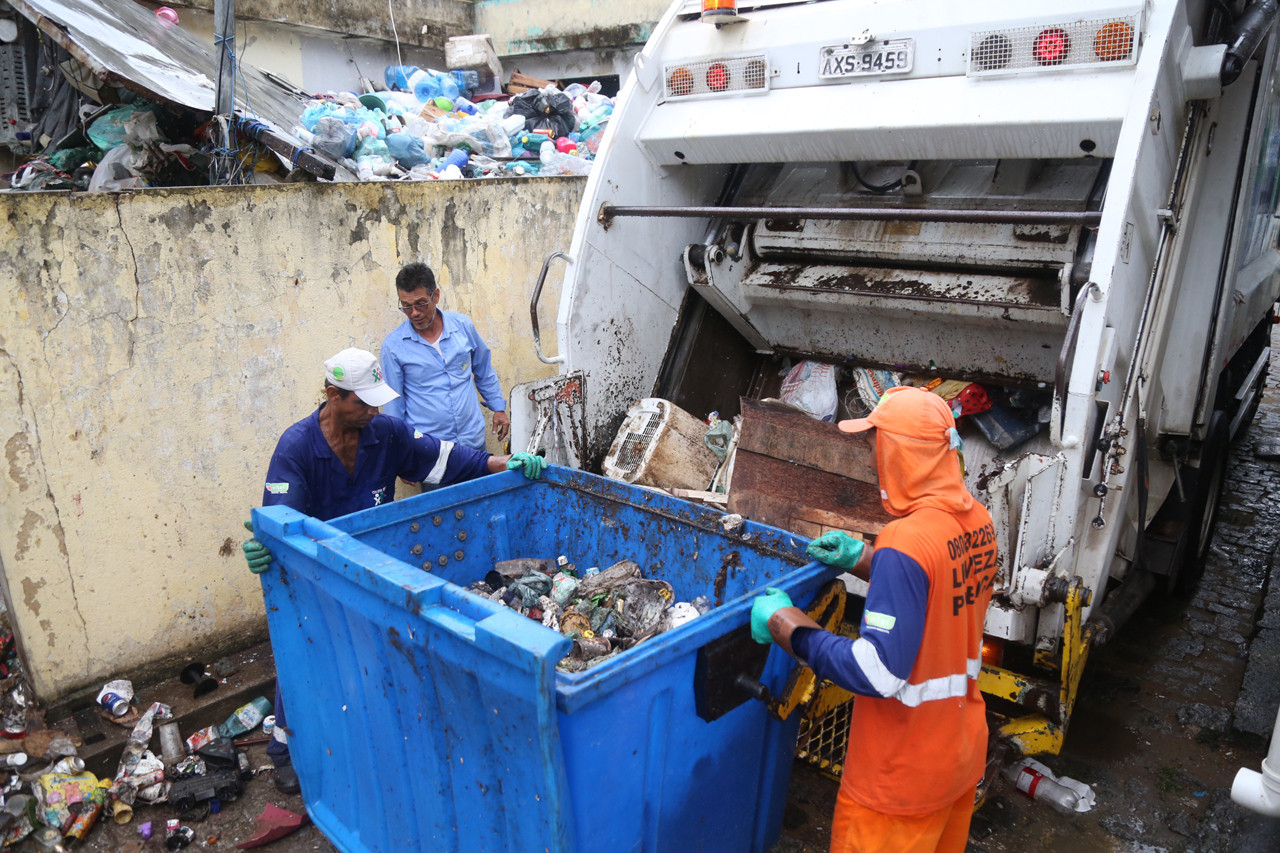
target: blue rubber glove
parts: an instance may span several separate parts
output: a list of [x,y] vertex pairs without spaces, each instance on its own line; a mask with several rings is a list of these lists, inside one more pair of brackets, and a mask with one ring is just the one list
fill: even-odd
[[785,591],[775,588],[767,588],[766,593],[755,598],[753,602],[750,622],[751,634],[753,640],[758,643],[767,645],[774,641],[768,627],[768,621],[777,610],[794,606],[791,600]]
[[506,465],[508,470],[522,469],[525,477],[531,480],[539,479],[547,464],[543,457],[525,452],[521,452],[511,456]]
[[830,566],[848,571],[853,569],[861,557],[866,544],[841,531],[830,531],[813,540],[807,547],[807,553],[816,560]]
[[[260,574],[268,570],[271,560],[270,550],[261,542],[255,538],[250,538],[243,543],[242,548],[250,571],[255,574]],[[253,530],[252,521],[245,521],[244,525],[252,534]]]

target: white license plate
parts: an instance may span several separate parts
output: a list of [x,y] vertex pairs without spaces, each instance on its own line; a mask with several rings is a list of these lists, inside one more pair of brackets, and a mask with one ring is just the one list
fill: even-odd
[[914,56],[914,39],[892,39],[860,45],[837,45],[821,47],[819,56],[821,67],[820,76],[824,78],[839,78],[864,75],[901,74],[911,72]]

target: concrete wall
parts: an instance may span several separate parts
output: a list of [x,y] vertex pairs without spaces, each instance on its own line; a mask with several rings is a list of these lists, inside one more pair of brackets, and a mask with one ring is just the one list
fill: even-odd
[[[0,530],[0,571],[31,681],[40,697],[49,701],[118,673],[160,670],[193,657],[204,660],[265,634],[259,584],[242,563],[243,520],[260,499],[267,460],[282,429],[311,411],[321,395],[323,359],[350,344],[374,350],[402,317],[395,307],[393,275],[403,263],[420,258],[438,270],[446,307],[470,314],[493,349],[503,387],[551,373],[533,354],[527,307],[539,267],[548,251],[567,248],[583,179],[551,178],[513,181],[203,188],[118,195],[29,194],[0,196]],[[542,328],[553,337],[557,294],[552,286],[543,296]]]
[[504,57],[562,51],[609,49],[627,45],[642,45],[670,4],[669,0],[563,0],[557,3],[548,3],[543,0],[475,0],[475,32],[493,34],[496,51]]
[[[397,36],[402,45],[416,45],[442,51],[449,36],[472,34],[472,0],[394,0],[394,30],[387,0],[326,0],[322,2],[300,2],[296,0],[236,0],[235,13],[238,20],[272,21],[349,35],[394,41]],[[213,11],[215,0],[170,0],[166,4],[180,10],[184,7]]]
[[[369,38],[354,38],[322,30],[303,28],[253,19],[239,19],[236,34],[236,48],[245,62],[283,77],[309,93],[332,91],[366,91],[384,89],[384,72],[387,65],[403,64],[443,68],[443,52],[403,43],[398,55],[395,43]],[[183,29],[206,44],[214,45],[215,22],[212,13],[194,9],[183,9],[180,13],[180,24]]]

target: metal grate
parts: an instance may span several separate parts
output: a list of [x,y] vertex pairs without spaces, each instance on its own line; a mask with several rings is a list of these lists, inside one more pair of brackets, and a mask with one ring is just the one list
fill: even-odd
[[1139,14],[1109,18],[1055,23],[1004,29],[972,32],[968,75],[1001,74],[1032,70],[1036,71],[1132,65],[1137,59]]
[[653,413],[648,415],[645,424],[640,432],[630,431],[624,438],[615,462],[616,466],[626,476],[632,476],[643,461],[647,451],[652,444],[660,426],[664,420],[661,413]]
[[30,110],[30,90],[28,85],[26,51],[23,43],[20,39],[12,43],[0,45],[0,144],[7,144],[16,140],[16,130],[25,130],[32,121]]
[[816,719],[801,719],[795,757],[806,761],[831,778],[839,780],[846,757],[853,699],[846,702],[837,706],[825,715]]
[[718,95],[746,91],[767,91],[769,78],[767,63],[764,54],[683,63],[672,63],[664,67],[665,94],[668,99]]

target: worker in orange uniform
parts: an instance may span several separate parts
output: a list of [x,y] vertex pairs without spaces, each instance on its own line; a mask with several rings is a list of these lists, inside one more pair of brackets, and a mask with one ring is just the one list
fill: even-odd
[[978,686],[984,618],[996,573],[996,549],[991,515],[965,488],[954,418],[943,399],[922,389],[902,387],[889,390],[868,418],[840,422],[844,432],[871,431],[884,508],[896,518],[880,533],[870,559],[859,541],[842,532],[827,533],[810,544],[809,553],[823,562],[865,576],[870,582],[859,636],[855,641],[823,630],[780,591],[771,589],[753,602],[752,634],[758,642],[774,642],[821,676],[855,693],[846,765],[833,818],[831,853],[916,853],[964,850],[977,787],[983,774],[988,736],[984,703]]

